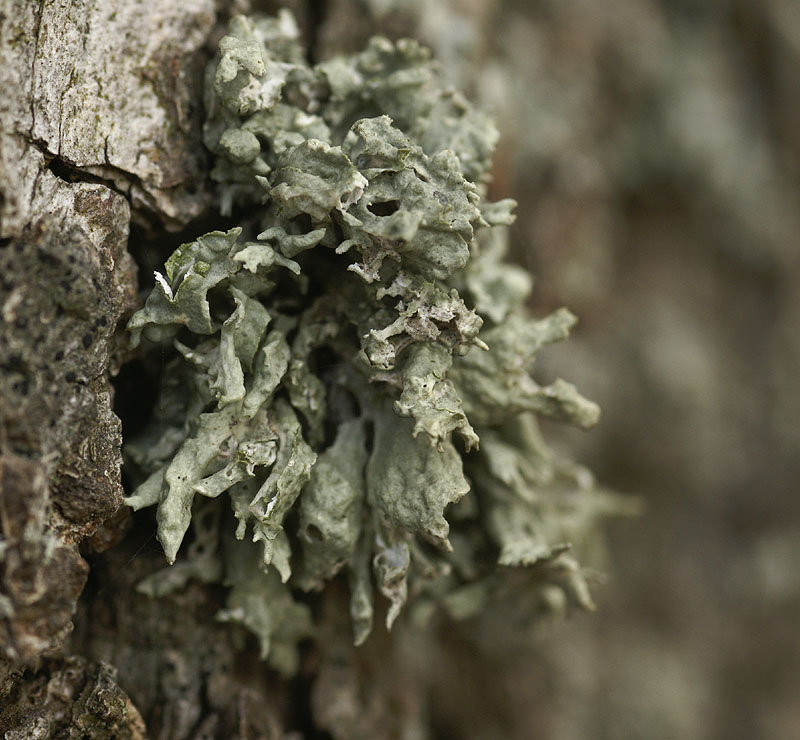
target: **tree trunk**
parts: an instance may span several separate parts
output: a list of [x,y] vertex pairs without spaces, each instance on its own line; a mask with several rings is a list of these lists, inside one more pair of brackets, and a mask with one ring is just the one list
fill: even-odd
[[8,737],[62,737],[79,729],[86,738],[146,737],[140,716],[116,682],[112,666],[65,655],[62,646],[90,568],[82,555],[101,551],[118,541],[125,524],[120,476],[121,423],[113,411],[109,377],[122,361],[117,327],[136,305],[136,267],[127,249],[132,217],[146,228],[176,229],[202,213],[208,202],[202,149],[196,145],[199,105],[195,92],[203,45],[216,19],[212,2],[169,3],[32,2],[5,0],[0,5],[0,53],[2,57],[0,115],[0,354],[0,616],[0,725]]
[[[283,3],[254,0],[0,0],[0,485],[0,734],[6,740],[85,738],[180,740],[282,738],[636,738],[713,737],[758,739],[792,735],[800,704],[788,681],[797,662],[796,516],[800,278],[797,260],[800,105],[796,76],[800,38],[795,2],[615,0],[604,5],[568,0],[295,0]],[[618,578],[595,616],[540,648],[521,647],[514,615],[497,613],[467,629],[423,632],[403,623],[355,651],[335,583],[315,606],[325,633],[305,649],[299,675],[286,681],[264,667],[252,638],[212,619],[225,601],[221,589],[196,583],[157,601],[136,592],[138,582],[164,565],[152,515],[122,508],[121,440],[150,414],[163,369],[157,356],[131,355],[123,328],[151,274],[180,242],[227,223],[216,214],[202,137],[202,71],[230,14],[289,6],[302,23],[312,60],[361,48],[370,34],[411,35],[431,46],[453,82],[493,108],[502,132],[491,195],[519,198],[518,259],[537,268],[537,310],[568,304],[582,319],[581,333],[547,365],[553,375],[564,367],[607,411],[599,433],[565,437],[610,484],[652,495],[655,513],[616,546]],[[539,671],[544,654],[556,666]]]

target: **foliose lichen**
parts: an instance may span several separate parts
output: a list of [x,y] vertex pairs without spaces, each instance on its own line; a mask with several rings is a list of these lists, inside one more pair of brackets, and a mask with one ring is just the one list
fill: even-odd
[[[333,577],[347,577],[355,643],[364,642],[373,627],[376,589],[388,599],[387,627],[412,596],[420,616],[442,607],[452,618],[471,616],[507,590],[532,594],[538,610],[592,606],[584,575],[570,549],[611,505],[585,469],[557,458],[545,445],[537,427],[538,414],[587,427],[598,421],[599,409],[563,380],[541,387],[529,374],[538,349],[565,338],[576,319],[565,309],[533,321],[524,306],[533,285],[527,272],[504,261],[514,201],[487,202],[485,195],[496,131],[491,121],[445,85],[427,50],[411,40],[373,39],[362,53],[310,66],[304,59],[292,17],[285,11],[276,18],[235,17],[207,71],[205,145],[213,152],[222,212],[250,205],[258,215],[242,228],[207,234],[177,248],[129,328],[134,346],[143,338],[178,350],[166,369],[157,419],[125,449],[128,463],[143,479],[127,503],[135,509],[157,505],[158,536],[171,566],[141,583],[141,590],[157,596],[197,579],[229,586],[228,606],[218,617],[244,624],[258,636],[263,656],[285,673],[296,669],[296,642],[314,632],[310,609],[293,595],[320,590]],[[177,554],[191,526],[192,542],[180,559]]]

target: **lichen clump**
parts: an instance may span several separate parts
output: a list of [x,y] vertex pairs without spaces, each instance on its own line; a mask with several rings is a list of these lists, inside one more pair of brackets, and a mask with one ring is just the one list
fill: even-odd
[[[285,12],[276,18],[234,18],[207,73],[205,143],[213,153],[223,213],[239,208],[249,214],[243,228],[206,234],[174,251],[142,309],[128,323],[134,345],[143,337],[178,350],[165,374],[159,415],[143,435],[126,446],[128,462],[144,480],[127,502],[134,508],[158,505],[158,536],[171,566],[147,579],[140,588],[157,596],[196,578],[229,586],[228,606],[219,617],[242,623],[258,635],[264,656],[284,672],[295,670],[295,642],[314,632],[309,608],[293,595],[320,590],[335,576],[347,577],[355,642],[362,643],[372,629],[375,587],[388,599],[386,621],[390,627],[411,595],[419,617],[441,608],[453,617],[468,617],[507,591],[530,595],[533,610],[592,605],[585,581],[568,543],[579,542],[604,504],[588,471],[556,458],[542,442],[535,417],[541,415],[591,427],[599,410],[563,380],[542,387],[529,375],[535,354],[543,345],[565,338],[575,319],[564,309],[535,322],[524,307],[532,286],[528,273],[503,261],[514,201],[486,202],[485,193],[496,132],[490,120],[443,84],[427,50],[412,41],[373,39],[362,53],[311,66],[304,60],[293,19]],[[185,555],[177,556],[189,527],[193,537]]]

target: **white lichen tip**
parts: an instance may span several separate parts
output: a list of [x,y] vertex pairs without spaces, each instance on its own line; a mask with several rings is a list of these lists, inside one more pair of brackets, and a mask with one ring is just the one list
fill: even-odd
[[175,300],[174,299],[173,293],[171,288],[164,276],[158,271],[154,271],[154,277],[157,283],[161,288],[165,296],[171,301]]

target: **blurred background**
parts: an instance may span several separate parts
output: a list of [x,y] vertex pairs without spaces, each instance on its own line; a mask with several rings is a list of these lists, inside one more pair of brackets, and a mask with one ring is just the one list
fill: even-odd
[[501,134],[491,195],[519,200],[514,256],[537,275],[532,309],[540,315],[564,304],[581,318],[573,339],[542,354],[541,376],[562,375],[603,406],[601,426],[588,433],[550,426],[547,437],[616,490],[639,494],[647,505],[644,517],[609,524],[607,582],[595,591],[600,610],[555,627],[525,656],[508,654],[491,691],[510,724],[503,730],[475,730],[475,737],[642,740],[798,738],[800,730],[800,388],[800,1],[786,0],[331,0],[310,5],[323,19],[316,32],[317,57],[358,48],[377,28],[391,36],[413,35],[432,47],[449,78],[495,115]]

